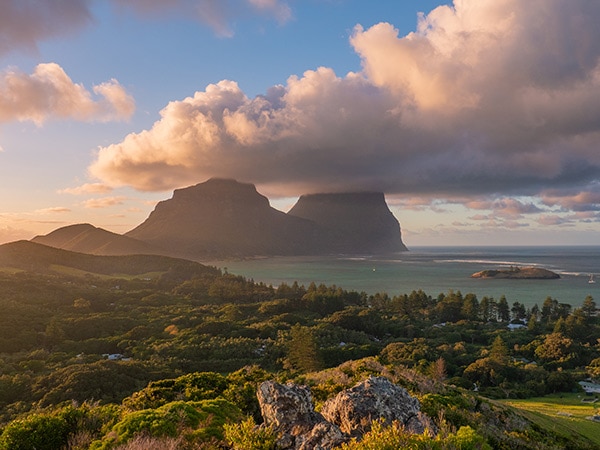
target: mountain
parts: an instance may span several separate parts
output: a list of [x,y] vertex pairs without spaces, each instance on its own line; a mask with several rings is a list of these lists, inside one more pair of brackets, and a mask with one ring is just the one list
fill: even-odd
[[269,199],[257,192],[255,185],[232,180],[215,178],[191,187],[175,190],[171,199],[160,201],[144,222],[122,236],[87,224],[79,224],[60,228],[46,235],[36,237],[31,241],[63,249],[98,255],[156,254],[196,260],[203,260],[227,257],[243,257],[289,255],[366,254],[388,253],[407,250],[402,241],[399,223],[388,208],[383,193],[378,192],[306,195],[301,197],[289,213],[282,212],[270,206]]
[[155,246],[167,249],[177,255],[194,259],[201,257],[276,255],[299,255],[312,254],[320,248],[321,238],[318,226],[311,221],[288,215],[271,207],[267,198],[257,192],[254,185],[243,183],[228,179],[211,179],[205,182],[186,188],[175,190],[171,199],[160,202],[143,223],[125,234],[128,237],[143,241]]
[[357,193],[321,194],[303,195],[287,214],[309,220],[319,225],[327,236],[328,245],[331,251],[342,253],[385,253],[403,251],[408,251],[401,239],[401,232],[399,223],[388,207],[383,192],[361,192]]
[[121,255],[144,254],[165,254],[169,253],[148,243],[102,229],[89,224],[76,224],[57,229],[48,234],[34,237],[31,241],[37,243],[72,251],[97,255]]
[[108,275],[113,276],[133,276],[137,275],[176,272],[182,276],[209,272],[213,273],[216,269],[208,267],[196,262],[164,256],[154,255],[100,256],[69,251],[29,241],[17,241],[0,245],[0,267],[40,273],[56,273]]

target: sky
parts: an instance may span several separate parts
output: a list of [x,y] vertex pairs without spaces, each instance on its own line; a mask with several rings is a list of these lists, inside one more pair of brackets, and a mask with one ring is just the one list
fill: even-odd
[[158,201],[170,198],[173,190],[221,176],[251,183],[280,210],[287,211],[301,194],[321,192],[382,191],[399,222],[406,246],[449,245],[600,245],[600,26],[600,2],[587,0],[376,0],[32,0],[0,1],[0,243],[29,238],[70,224],[87,223],[121,234],[143,222]]

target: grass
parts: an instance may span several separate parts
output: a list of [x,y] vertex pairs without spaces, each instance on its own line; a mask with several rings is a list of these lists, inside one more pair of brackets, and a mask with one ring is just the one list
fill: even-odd
[[157,278],[165,272],[151,272],[133,275],[131,274],[118,273],[110,274],[101,274],[67,266],[56,264],[51,264],[48,268],[52,271],[62,275],[82,277],[89,275],[102,279],[123,279],[127,280],[140,279],[153,279]]
[[595,403],[583,403],[584,394],[556,394],[543,397],[520,400],[503,400],[502,403],[509,405],[520,410],[526,417],[545,429],[550,429],[568,439],[583,436],[600,447],[600,423],[591,421],[588,417],[600,413],[600,400]]

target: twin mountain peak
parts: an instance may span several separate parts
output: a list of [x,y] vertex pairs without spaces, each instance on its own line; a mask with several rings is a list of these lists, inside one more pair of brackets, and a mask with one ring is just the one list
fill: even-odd
[[199,260],[228,257],[346,254],[376,254],[398,252],[407,250],[401,239],[400,225],[389,209],[382,192],[367,192],[303,195],[287,214],[270,206],[269,199],[257,192],[254,185],[227,179],[216,178],[190,187],[175,190],[171,199],[160,201],[145,221],[122,236],[84,223],[60,228],[46,235],[36,237],[31,241],[72,251],[101,255],[156,254]]

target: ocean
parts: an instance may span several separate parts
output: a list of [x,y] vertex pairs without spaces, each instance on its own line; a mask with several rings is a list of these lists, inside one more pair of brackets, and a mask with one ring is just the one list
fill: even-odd
[[[370,294],[385,292],[392,296],[421,289],[433,297],[451,290],[476,294],[479,299],[485,296],[497,298],[505,294],[509,304],[518,301],[530,307],[537,303],[540,307],[547,296],[577,308],[589,294],[600,305],[600,246],[559,246],[537,247],[416,247],[407,252],[382,256],[275,257],[240,260],[214,261],[209,263],[231,273],[276,286],[284,282],[290,284],[295,281],[306,286],[312,282],[333,285]],[[558,273],[562,278],[554,280],[471,279],[473,273],[487,269],[509,268],[510,266],[529,267],[541,267]],[[597,283],[589,283],[591,273],[597,277]]]

